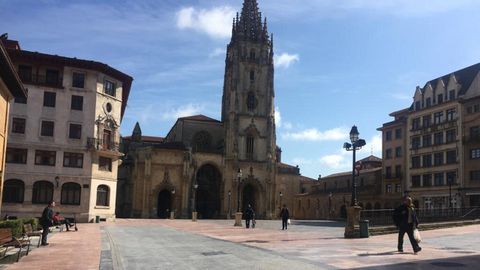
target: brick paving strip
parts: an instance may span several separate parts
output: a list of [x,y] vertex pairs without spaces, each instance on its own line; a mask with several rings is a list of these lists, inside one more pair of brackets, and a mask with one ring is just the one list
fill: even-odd
[[232,226],[233,221],[200,221],[195,223],[188,220],[118,220],[115,225],[120,226],[163,226],[187,232],[193,233],[240,244],[277,252],[286,256],[298,258],[329,265],[334,268],[355,268],[407,263],[408,264],[430,261],[446,261],[464,256],[468,262],[472,257],[479,261],[480,253],[480,244],[477,240],[480,225],[475,225],[421,232],[425,242],[421,244],[423,250],[418,256],[413,255],[407,236],[405,239],[404,248],[406,252],[402,255],[396,252],[397,235],[393,234],[371,237],[367,239],[343,239],[342,228],[327,229],[313,226],[306,230],[304,226],[291,226],[287,232],[269,227],[264,229],[260,220],[257,228],[252,230]]
[[86,270],[99,270],[101,247],[101,236],[99,224],[78,224],[79,231],[63,232],[56,233],[49,237],[49,246],[34,249],[28,256],[23,256],[18,263],[9,265],[4,269],[11,270],[73,270],[77,269]]

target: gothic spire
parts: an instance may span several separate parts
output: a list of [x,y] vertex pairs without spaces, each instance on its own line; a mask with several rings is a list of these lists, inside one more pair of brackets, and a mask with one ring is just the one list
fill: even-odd
[[137,122],[132,133],[132,140],[135,141],[140,141],[142,137],[142,133],[139,123]]
[[236,20],[235,34],[242,37],[247,40],[256,41],[264,40],[265,36],[268,40],[268,33],[266,36],[264,30],[267,28],[262,22],[261,12],[259,12],[258,4],[256,0],[244,0],[243,6],[240,18]]

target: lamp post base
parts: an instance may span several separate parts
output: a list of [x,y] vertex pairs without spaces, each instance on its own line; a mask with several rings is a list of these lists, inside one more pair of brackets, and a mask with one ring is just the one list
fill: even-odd
[[197,220],[197,212],[192,212],[192,222],[196,222]]
[[170,214],[170,218],[171,220],[175,219],[175,215],[174,211],[171,211]]
[[360,230],[359,226],[360,216],[360,210],[363,209],[359,206],[349,206],[351,207],[347,207],[347,219],[344,236],[346,238],[359,238],[360,236]]
[[235,222],[234,226],[238,226],[242,227],[242,212],[236,212],[235,215]]

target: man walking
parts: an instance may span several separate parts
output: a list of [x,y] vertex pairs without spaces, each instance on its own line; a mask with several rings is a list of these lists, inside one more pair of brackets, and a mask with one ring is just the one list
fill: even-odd
[[249,228],[250,226],[250,221],[253,219],[254,215],[254,211],[249,203],[248,206],[245,212],[246,228]]
[[41,224],[43,230],[42,235],[42,246],[46,246],[49,245],[47,241],[49,230],[51,225],[52,227],[53,223],[53,207],[55,206],[55,202],[54,201],[50,201],[48,205],[43,211],[42,216],[40,220],[40,224]]
[[282,230],[287,230],[288,225],[289,213],[288,209],[284,203],[282,210],[281,208],[280,216],[282,220]]
[[396,226],[399,228],[398,243],[398,251],[403,253],[403,241],[405,233],[407,233],[414,252],[416,254],[422,250],[417,241],[414,237],[414,231],[418,226],[418,221],[417,217],[411,197],[407,196],[404,199],[404,203],[400,206],[395,209],[393,218]]

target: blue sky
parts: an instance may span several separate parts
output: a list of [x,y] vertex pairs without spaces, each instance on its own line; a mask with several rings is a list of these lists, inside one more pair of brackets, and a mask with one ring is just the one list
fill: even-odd
[[[283,148],[283,162],[300,165],[302,174],[313,177],[349,170],[352,155],[341,148],[352,125],[357,124],[361,135],[369,144],[360,152],[360,158],[372,154],[381,156],[381,138],[376,129],[389,120],[389,113],[409,106],[416,86],[432,79],[480,61],[480,19],[480,2],[473,0],[277,0],[259,0],[260,9],[268,19],[270,32],[274,32],[276,61],[275,83],[277,115],[277,143]],[[232,19],[236,11],[240,11],[243,0],[169,0],[73,1],[51,0],[0,0],[0,33],[8,32],[11,39],[19,40],[23,49],[105,62],[135,78],[122,127],[122,135],[130,135],[136,121],[140,122],[144,135],[165,136],[177,117],[200,113],[219,119],[224,71],[225,47],[229,41]]]

